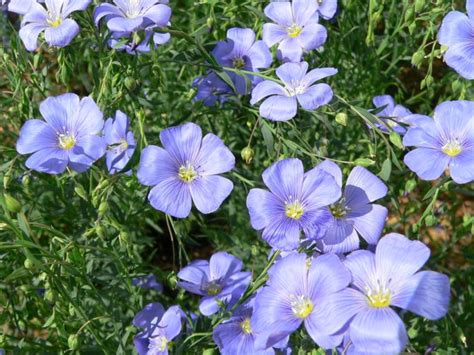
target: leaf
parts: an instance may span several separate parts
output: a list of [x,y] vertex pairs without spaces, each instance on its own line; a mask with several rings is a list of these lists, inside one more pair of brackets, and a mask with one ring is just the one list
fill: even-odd
[[371,166],[372,165],[376,162],[368,158],[359,158],[354,161],[355,166],[356,165],[357,165],[365,167]]
[[274,145],[274,139],[272,134],[268,126],[267,127],[268,123],[264,122],[263,123],[261,127],[261,131],[263,136],[264,142],[266,146],[268,154],[270,155],[273,153]]
[[388,158],[383,162],[381,170],[378,175],[382,180],[387,181],[389,180],[391,175],[392,169],[392,164],[390,159]]

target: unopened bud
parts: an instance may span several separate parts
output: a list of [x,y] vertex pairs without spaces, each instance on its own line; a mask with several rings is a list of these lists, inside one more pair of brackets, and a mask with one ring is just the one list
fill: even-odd
[[254,155],[254,151],[249,147],[248,146],[243,149],[242,148],[241,155],[242,159],[247,163],[245,164],[250,164],[253,159]]

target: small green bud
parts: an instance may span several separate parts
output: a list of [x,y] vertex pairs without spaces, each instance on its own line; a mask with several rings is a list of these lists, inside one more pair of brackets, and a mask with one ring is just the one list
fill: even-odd
[[245,164],[250,164],[253,159],[254,155],[254,151],[249,147],[248,146],[243,149],[242,148],[241,155],[242,159],[247,163]]
[[425,56],[425,54],[423,50],[422,49],[417,51],[413,54],[411,61],[414,66],[419,67],[422,63]]
[[24,262],[24,267],[29,270],[35,269],[34,268],[35,264],[34,264],[33,260],[29,259],[31,258],[26,258]]
[[212,28],[214,21],[212,17],[208,17],[206,23],[206,25],[208,28]]
[[124,84],[127,89],[131,91],[133,91],[137,86],[137,84],[136,80],[131,77],[128,77],[124,80]]
[[406,23],[407,23],[411,22],[414,16],[414,9],[411,5],[410,7],[408,7],[405,13],[405,18],[404,16],[405,22]]
[[372,160],[367,158],[359,158],[354,161],[355,165],[361,166],[363,167],[367,167],[372,165],[375,164],[375,161]]
[[87,201],[87,193],[82,185],[77,185],[74,189],[75,193],[84,200]]
[[410,34],[413,34],[415,31],[417,26],[415,21],[414,21],[408,26],[408,30]]
[[422,11],[425,5],[425,0],[415,0],[415,12],[418,13]]
[[106,212],[108,208],[108,204],[107,201],[102,201],[99,206],[98,210],[99,216],[103,216]]
[[71,334],[68,338],[68,345],[71,350],[75,350],[77,349],[79,344],[78,337],[76,334]]
[[342,112],[336,115],[335,119],[337,123],[343,126],[345,126],[347,125],[348,115],[346,113]]
[[30,181],[30,176],[26,174],[24,175],[23,175],[22,179],[22,183],[26,188],[29,185]]
[[18,200],[17,200],[10,195],[8,194],[4,194],[5,202],[7,208],[10,212],[17,213],[21,210],[21,205]]
[[436,224],[437,222],[437,218],[434,216],[432,215],[430,215],[426,217],[425,222],[426,226],[430,227]]

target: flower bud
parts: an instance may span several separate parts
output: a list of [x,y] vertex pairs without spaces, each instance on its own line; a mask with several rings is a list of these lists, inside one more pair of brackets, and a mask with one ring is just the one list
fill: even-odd
[[345,126],[347,125],[348,115],[346,113],[342,112],[341,112],[336,115],[335,119],[337,123],[343,126]]
[[5,202],[7,208],[10,212],[17,213],[21,210],[21,204],[14,198],[10,195],[8,194],[4,194]]
[[68,345],[71,350],[76,350],[78,346],[79,342],[78,340],[78,336],[75,334],[71,334],[68,338]]
[[254,151],[249,147],[248,146],[243,149],[242,148],[241,155],[242,159],[247,163],[245,164],[250,164],[253,159],[254,155]]

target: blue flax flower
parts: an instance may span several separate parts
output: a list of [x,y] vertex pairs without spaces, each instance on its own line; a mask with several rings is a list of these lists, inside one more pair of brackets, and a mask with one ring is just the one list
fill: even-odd
[[33,154],[26,160],[26,166],[34,170],[51,174],[60,174],[68,167],[78,172],[85,172],[97,160],[105,154],[106,146],[105,140],[99,136],[104,125],[103,114],[93,100],[89,96],[81,100],[76,94],[64,94],[56,97],[49,97],[40,104],[40,111],[45,121],[37,119],[30,119],[22,127],[16,147],[18,154]]
[[252,327],[260,335],[257,339],[257,348],[265,349],[278,343],[297,330],[303,322],[308,333],[318,346],[326,349],[330,349],[337,346],[342,342],[343,334],[327,335],[322,324],[326,318],[321,318],[320,313],[315,310],[317,305],[336,296],[338,292],[346,289],[352,279],[350,273],[337,256],[333,254],[328,254],[309,259],[305,254],[293,253],[277,261],[269,270],[269,280],[256,297]]
[[448,66],[452,67],[457,73],[466,79],[470,80],[474,79],[474,62],[472,59],[474,56],[474,0],[467,0],[466,4],[467,12],[467,16],[459,11],[452,11],[447,14],[443,21],[438,34],[438,39],[439,43],[448,47],[448,49],[444,55],[444,59]]
[[402,352],[408,340],[406,330],[403,322],[392,307],[410,311],[431,320],[439,319],[447,313],[450,295],[449,277],[440,273],[429,271],[418,272],[428,260],[430,253],[429,248],[419,241],[411,241],[402,235],[393,233],[381,238],[374,253],[363,250],[352,252],[344,262],[352,274],[352,283],[350,287],[315,305],[315,311],[319,316],[315,323],[331,335],[347,329],[351,340],[356,350],[363,353],[393,354]]
[[202,77],[196,78],[193,83],[193,87],[197,87],[197,92],[193,100],[196,101],[202,101],[205,105],[210,107],[215,105],[217,102],[222,103],[226,101],[228,94],[232,93],[231,88],[213,72],[211,72],[206,75]]
[[163,286],[156,280],[156,276],[154,275],[149,275],[145,276],[139,277],[132,279],[132,284],[139,287],[143,289],[152,289],[158,292],[162,292],[163,290]]
[[219,137],[210,133],[203,138],[200,127],[193,123],[191,123],[165,129],[160,133],[160,139],[165,149],[155,146],[148,146],[142,152],[138,172],[138,179],[144,185],[153,187],[148,197],[151,204],[154,208],[177,218],[186,218],[190,213],[193,200],[197,209],[204,214],[215,212],[229,195],[233,188],[233,183],[228,179],[217,175],[230,171],[235,166],[235,158]]
[[[400,134],[404,134],[406,132],[406,128],[399,123],[409,124],[408,119],[413,116],[411,112],[406,108],[400,104],[396,104],[392,96],[388,95],[382,95],[380,96],[375,96],[373,99],[373,103],[376,108],[385,107],[376,115],[385,123],[390,127],[396,132]],[[383,125],[379,124],[378,127],[386,132],[386,129]]]
[[133,318],[133,326],[145,329],[134,337],[134,344],[139,355],[168,355],[168,343],[181,333],[182,322],[185,317],[184,313],[179,306],[171,306],[166,312],[160,303],[150,303]]
[[210,316],[218,311],[222,302],[229,310],[239,300],[249,285],[251,278],[251,272],[242,272],[243,264],[241,260],[225,252],[218,252],[211,256],[210,260],[195,260],[182,269],[178,274],[179,281],[178,285],[189,292],[202,296],[199,305],[199,309],[202,314],[206,316]]
[[129,118],[122,111],[116,111],[115,119],[110,117],[105,123],[104,130],[104,134],[108,149],[106,155],[106,162],[108,170],[112,174],[119,172],[124,168],[131,158],[136,148],[136,143],[133,134],[129,129]]
[[92,0],[45,0],[45,7],[34,0],[22,19],[21,27],[19,34],[27,50],[32,51],[38,49],[38,35],[44,31],[45,41],[51,46],[60,47],[64,47],[68,45],[79,32],[79,27],[77,23],[68,17],[72,13],[76,11],[84,11]]
[[262,238],[274,248],[285,250],[293,250],[299,247],[301,232],[302,230],[307,238],[314,239],[323,238],[325,226],[331,219],[331,215],[326,207],[336,202],[341,197],[341,189],[331,175],[321,169],[315,168],[305,173],[302,162],[298,159],[291,158],[279,161],[265,170],[262,175],[263,181],[270,191],[258,188],[250,190],[247,201],[252,227],[257,230],[263,230]]
[[279,121],[286,121],[291,119],[297,114],[298,102],[304,110],[314,110],[330,102],[333,96],[333,92],[330,86],[324,83],[313,85],[316,81],[337,74],[337,69],[333,68],[322,68],[314,69],[307,73],[308,65],[305,61],[300,63],[286,63],[277,68],[276,73],[279,78],[283,81],[284,86],[273,81],[267,80],[261,82],[253,89],[250,103],[254,105],[259,101],[265,98],[259,110],[261,116],[270,120]]
[[[388,212],[387,208],[372,202],[384,197],[387,193],[387,187],[379,178],[363,167],[356,166],[350,173],[347,179],[346,186],[340,199],[329,207],[332,217],[327,227],[326,233],[323,240],[319,242],[319,245],[324,252],[343,253],[359,249],[359,235],[372,245],[377,244],[383,230]],[[342,170],[335,164],[327,159],[316,167],[327,172],[333,176],[338,185],[342,188]]]
[[271,19],[275,23],[266,23],[263,27],[263,39],[269,48],[278,43],[279,43],[277,54],[280,59],[291,62],[300,62],[304,51],[309,51],[317,48],[323,45],[327,38],[327,31],[322,25],[318,24],[318,17],[316,12],[318,9],[318,1],[314,0],[294,0],[291,2],[272,2],[265,7],[264,11],[266,16]]
[[437,106],[434,113],[434,119],[419,119],[414,127],[410,128],[404,137],[403,142],[404,146],[413,146],[417,148],[405,155],[404,163],[423,180],[434,180],[440,177],[447,168],[453,180],[459,184],[469,183],[474,180],[474,102],[466,101],[448,101]]
[[106,3],[103,3],[97,6],[94,12],[94,20],[97,25],[104,16],[107,22],[107,26],[111,32],[130,33],[152,27],[163,27],[167,26],[171,16],[171,8],[159,0],[114,0],[115,5]]
[[[255,297],[253,297],[237,308],[233,313],[232,317],[217,326],[213,332],[213,339],[218,346],[221,354],[224,355],[246,354],[251,355],[271,355],[275,354],[275,350],[271,347],[263,350],[256,349],[256,340],[259,336],[252,328],[252,316],[254,311]],[[279,343],[273,346],[279,350],[287,350],[288,336]]]
[[[260,69],[268,68],[272,62],[272,57],[270,51],[266,45],[262,40],[256,40],[254,31],[247,28],[232,28],[227,31],[227,40],[218,42],[212,53],[219,65],[227,67],[249,71],[256,72]],[[243,76],[233,72],[227,72],[233,83],[237,93],[243,95],[248,93],[250,88],[247,87],[247,78],[254,84],[261,79],[250,75]]]

